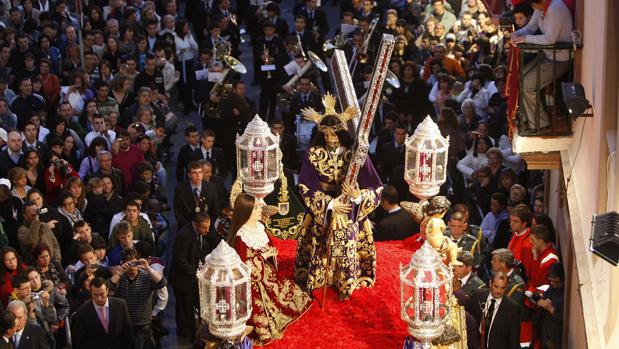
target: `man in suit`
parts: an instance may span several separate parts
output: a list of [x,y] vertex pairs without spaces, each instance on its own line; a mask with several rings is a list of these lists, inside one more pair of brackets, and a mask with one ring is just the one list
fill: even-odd
[[501,272],[497,272],[494,276],[491,281],[490,289],[483,289],[475,290],[466,307],[468,311],[480,325],[482,340],[482,348],[493,349],[516,349],[520,348],[520,307],[506,296],[508,281],[507,275]]
[[302,15],[298,15],[295,17],[294,30],[289,33],[295,37],[299,36],[303,48],[306,52],[312,50],[310,51],[316,52],[322,51],[322,48],[318,48],[317,45],[316,40],[312,32],[308,30],[307,25],[307,19]]
[[246,84],[241,80],[236,80],[232,82],[232,90],[226,99],[222,99],[222,119],[226,124],[223,134],[218,137],[223,140],[223,149],[225,156],[227,170],[228,169],[235,178],[236,174],[236,153],[235,140],[236,134],[242,134],[248,124],[256,114],[254,102],[246,96]]
[[97,276],[90,284],[90,292],[93,301],[83,304],[77,311],[71,322],[72,326],[71,330],[74,349],[107,349],[115,348],[128,349],[133,348],[131,339],[133,335],[132,325],[127,305],[125,301],[121,299],[113,297],[108,297],[108,288],[106,280]]
[[213,173],[217,175],[225,178],[227,174],[224,158],[223,149],[214,147],[216,136],[213,130],[205,129],[202,133],[200,140],[201,143],[199,147],[191,154],[190,161],[197,161],[205,159],[210,161],[213,167]]
[[213,222],[220,213],[220,209],[216,189],[213,183],[207,182],[203,182],[203,177],[202,166],[196,161],[190,163],[188,169],[189,175],[189,179],[178,184],[175,189],[174,202],[174,212],[176,219],[178,228],[181,228],[193,220],[197,214],[204,212],[211,216]]
[[321,111],[323,109],[320,94],[316,91],[312,89],[312,83],[311,78],[307,76],[302,76],[297,83],[297,92],[293,94],[290,104],[290,109],[288,114],[281,116],[284,120],[285,129],[291,134],[294,135],[295,131],[295,126],[296,116],[301,114],[301,110],[305,108],[313,108],[317,111]]
[[[325,12],[317,8],[318,6],[318,0],[306,0],[306,4],[305,8],[301,13],[307,20],[307,26],[315,35],[317,34],[317,42],[323,42],[324,38],[329,32],[329,26],[327,18]],[[316,34],[316,31],[314,29],[316,26],[318,30]]]
[[197,128],[193,126],[188,126],[185,130],[185,136],[186,144],[182,146],[179,150],[177,158],[176,177],[177,183],[183,182],[186,178],[186,168],[191,160],[191,155],[199,146],[199,134]]
[[298,171],[299,165],[299,161],[297,151],[297,146],[296,137],[290,134],[285,133],[286,129],[285,125],[281,119],[275,119],[270,122],[270,126],[271,132],[275,135],[279,135],[280,139],[280,149],[282,153],[282,161],[284,168],[294,172]]
[[420,231],[419,226],[413,219],[410,214],[403,210],[401,208],[398,204],[398,194],[395,187],[388,185],[384,187],[380,203],[387,215],[378,223],[374,236],[374,240],[378,241],[393,240],[402,240]]
[[0,177],[6,178],[9,170],[13,168],[18,166],[23,155],[22,152],[22,137],[20,132],[16,130],[13,130],[8,133],[8,142],[7,148],[0,152]]
[[473,267],[474,257],[470,252],[466,251],[459,251],[458,254],[457,259],[461,264],[454,265],[454,273],[456,277],[458,277],[461,282],[461,289],[466,295],[470,297],[476,289],[480,289],[486,287],[485,283],[473,272]]
[[288,25],[285,19],[280,17],[280,9],[277,3],[273,2],[266,5],[267,19],[265,20],[271,22],[275,27],[277,35],[283,38],[285,38],[288,33]]
[[43,143],[38,140],[37,127],[32,121],[27,121],[24,127],[24,133],[22,151],[24,152],[29,149],[36,149],[40,157],[41,163],[43,166],[47,166],[49,163],[49,149],[47,145]]
[[13,345],[12,340],[17,328],[17,320],[14,314],[9,311],[3,310],[0,314],[0,333],[2,338],[0,338],[0,349],[12,349]]
[[393,141],[385,144],[382,147],[379,163],[379,174],[380,172],[383,180],[383,182],[390,183],[398,179],[394,175],[393,170],[404,163],[405,148],[404,143],[407,134],[407,130],[403,124],[399,123],[394,127],[393,137]]
[[201,164],[203,175],[203,181],[208,183],[212,183],[216,189],[220,209],[226,208],[229,204],[229,193],[225,186],[224,178],[213,174],[213,168],[212,163],[208,160],[204,159],[199,161],[200,166]]
[[197,328],[194,316],[195,312],[195,308],[199,307],[198,290],[196,275],[196,271],[198,267],[198,263],[215,248],[218,242],[217,235],[211,232],[211,218],[204,211],[195,216],[192,222],[182,227],[175,239],[172,252],[172,258],[170,274],[170,284],[172,285],[176,301],[175,312],[175,316],[177,328],[177,335],[187,337],[193,342]]
[[[13,300],[8,304],[7,309],[13,313],[17,319],[15,332],[13,335],[13,348],[18,349],[49,349],[50,347],[47,333],[42,328],[34,324],[28,322],[28,313],[26,304],[20,300]],[[79,347],[73,347],[77,349]]]

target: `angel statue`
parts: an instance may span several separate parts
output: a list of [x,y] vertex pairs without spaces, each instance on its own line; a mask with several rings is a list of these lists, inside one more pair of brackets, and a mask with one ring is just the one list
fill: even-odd
[[457,261],[458,246],[449,238],[444,235],[446,228],[443,218],[450,208],[451,203],[445,196],[435,196],[425,202],[420,203],[404,202],[400,206],[410,213],[416,222],[420,224],[420,237],[428,242],[443,258],[450,265],[456,265],[461,263]]

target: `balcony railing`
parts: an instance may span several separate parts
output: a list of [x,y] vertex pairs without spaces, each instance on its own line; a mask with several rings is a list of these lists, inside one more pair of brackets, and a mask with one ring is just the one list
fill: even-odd
[[[562,82],[573,82],[573,43],[557,43],[553,45],[539,45],[523,43],[518,45],[520,52],[519,100],[517,125],[519,135],[524,136],[568,136],[572,134],[572,125],[573,121],[569,116],[567,109],[564,103],[560,86]],[[537,93],[532,110],[534,114],[532,118],[526,114],[524,88],[524,75],[533,74],[536,84],[535,90]],[[548,70],[542,72],[542,63],[550,59],[552,55],[552,82],[545,86],[541,86],[541,73],[547,74]],[[569,57],[567,71],[561,72],[564,68],[559,66],[566,62],[556,62],[557,52],[568,52]],[[541,114],[542,110],[548,115],[549,126],[541,128]],[[532,124],[529,120],[533,120]]]

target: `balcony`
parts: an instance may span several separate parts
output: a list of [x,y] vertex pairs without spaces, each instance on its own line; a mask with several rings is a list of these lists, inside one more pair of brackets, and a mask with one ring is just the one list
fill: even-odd
[[[518,112],[514,121],[512,145],[514,152],[523,154],[530,153],[552,153],[567,149],[572,139],[572,130],[573,122],[564,103],[560,83],[573,81],[573,43],[558,43],[553,45],[519,44],[520,54],[519,98],[518,103]],[[530,103],[529,112],[533,115],[527,115],[527,110],[525,106],[524,89],[524,75],[528,73],[534,76],[537,94],[534,103]],[[556,63],[542,67],[546,57],[553,57],[552,62],[556,62],[557,54],[566,54],[570,55],[567,66]],[[552,74],[552,82],[541,88],[542,74],[549,74],[548,67]],[[547,114],[548,126],[540,128],[542,111]]]

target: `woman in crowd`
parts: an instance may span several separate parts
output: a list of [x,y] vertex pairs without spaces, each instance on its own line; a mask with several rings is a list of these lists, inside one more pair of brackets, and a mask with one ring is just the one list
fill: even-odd
[[8,175],[8,179],[10,180],[12,187],[11,194],[15,197],[19,198],[23,202],[26,198],[27,192],[32,188],[27,184],[28,182],[27,174],[26,170],[20,167],[16,167],[9,170]]
[[0,299],[5,307],[8,305],[9,298],[13,291],[11,281],[14,276],[25,269],[25,265],[22,261],[20,256],[14,248],[9,246],[7,246],[0,249]]
[[59,158],[56,154],[52,154],[49,167],[45,170],[44,175],[46,191],[46,200],[50,203],[56,203],[57,198],[62,192],[69,179],[74,177],[78,177],[77,173],[67,161]]
[[76,147],[76,142],[74,137],[70,133],[63,138],[64,143],[63,145],[61,158],[67,161],[74,169],[79,167],[82,156],[80,152]]
[[463,174],[466,179],[470,179],[474,172],[478,170],[483,166],[487,166],[488,162],[486,154],[487,151],[492,145],[490,138],[487,136],[481,136],[475,140],[474,145],[474,151],[468,154],[458,162],[457,169]]
[[[102,193],[106,200],[106,204],[110,209],[111,212],[120,212],[122,208],[122,199],[119,195],[119,188],[114,188],[114,180],[111,176],[107,175],[103,175],[99,178],[101,178],[102,184]],[[113,214],[105,221],[109,223],[111,221]],[[109,227],[103,231],[109,231]]]
[[74,198],[76,207],[83,213],[86,208],[88,202],[86,198],[86,194],[84,182],[78,177],[73,177],[68,180],[65,187],[65,191],[71,194]]
[[41,191],[45,190],[44,172],[44,168],[40,158],[39,152],[35,149],[32,148],[25,151],[21,161],[23,161],[21,166],[26,170],[27,184],[30,188],[35,188]]
[[100,151],[107,150],[107,141],[102,137],[95,137],[92,141],[86,152],[86,156],[82,160],[80,165],[78,174],[80,178],[83,181],[92,176],[97,172],[100,168],[97,155]]
[[113,36],[108,36],[106,40],[106,50],[102,58],[104,61],[108,61],[111,65],[111,70],[116,71],[117,69],[118,60],[120,56],[119,45],[119,40]]
[[27,199],[34,203],[39,210],[39,221],[46,224],[52,231],[57,240],[61,246],[66,246],[66,244],[70,243],[73,237],[73,231],[72,226],[65,216],[61,215],[53,205],[54,203],[45,203],[42,192],[36,189],[31,189],[28,193]]
[[106,198],[103,193],[103,184],[101,178],[95,177],[88,180],[86,191],[86,198],[89,203],[84,213],[84,218],[90,224],[93,232],[104,233],[109,230],[109,223],[115,212],[110,210],[114,208],[107,205]]
[[134,103],[134,98],[133,93],[129,90],[130,85],[130,81],[129,77],[125,75],[117,74],[110,84],[111,94],[109,96],[116,100],[117,104],[118,104],[119,114],[122,114],[126,108]]
[[85,101],[84,109],[81,114],[79,120],[80,125],[88,132],[93,131],[93,120],[94,116],[98,113],[96,101],[95,99],[89,99]]
[[228,239],[229,244],[234,246],[243,261],[252,267],[252,283],[251,287],[252,297],[252,315],[247,323],[254,328],[250,335],[256,345],[265,345],[282,337],[287,326],[303,314],[311,304],[311,297],[291,280],[278,277],[276,270],[277,260],[277,251],[260,220],[262,216],[262,204],[251,195],[242,193],[235,200],[230,232]]
[[83,220],[83,216],[82,213],[76,206],[74,197],[68,192],[64,192],[66,193],[61,194],[58,201],[59,205],[58,209],[59,213],[66,217],[72,227],[77,222]]

